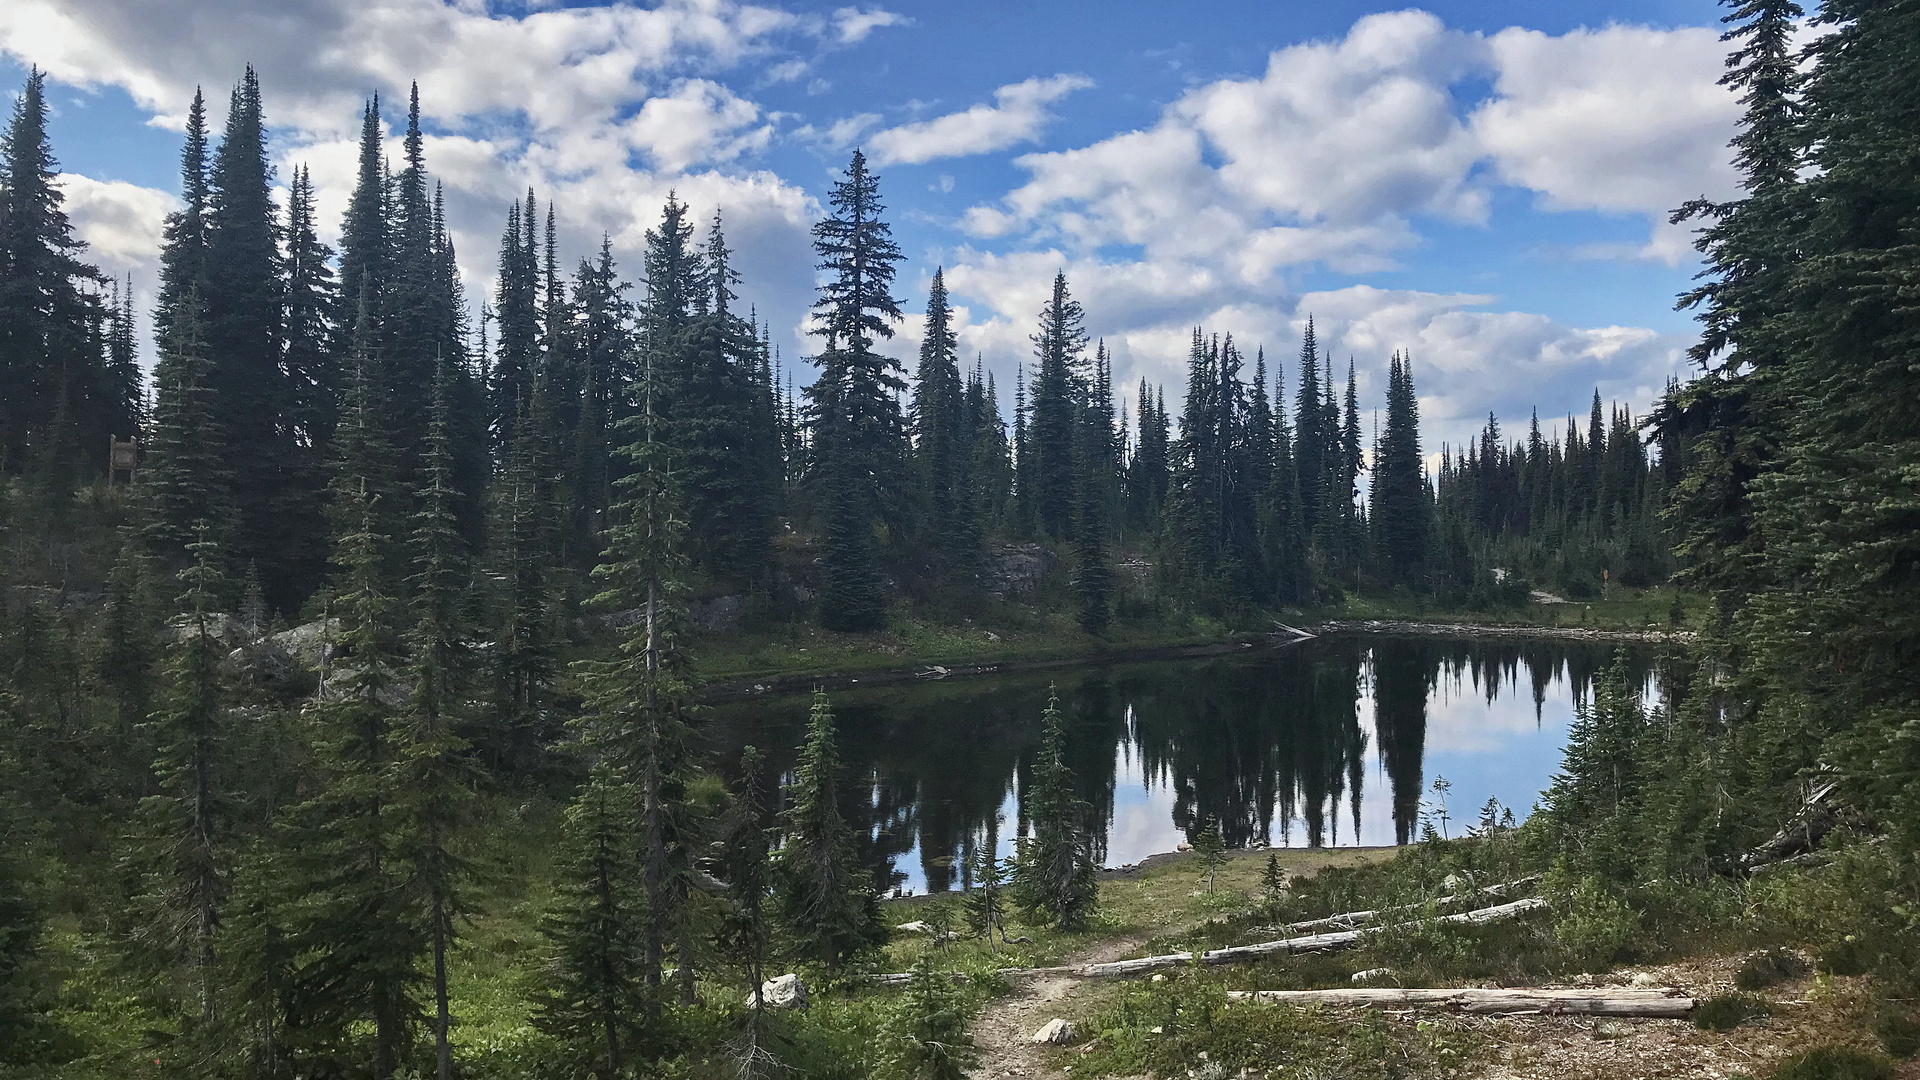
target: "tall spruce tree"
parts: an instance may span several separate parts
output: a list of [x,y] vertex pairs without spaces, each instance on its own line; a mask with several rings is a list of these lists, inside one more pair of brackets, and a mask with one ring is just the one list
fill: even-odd
[[104,281],[97,269],[79,260],[85,245],[72,233],[47,132],[43,71],[31,69],[0,147],[0,471],[42,470],[48,491],[70,491],[75,478],[103,468],[109,404],[125,394],[108,387],[97,330],[102,314],[95,286]]
[[1033,337],[1036,371],[1031,393],[1028,447],[1033,456],[1034,504],[1038,526],[1047,537],[1059,540],[1073,539],[1076,510],[1076,429],[1087,394],[1083,372],[1088,335],[1084,327],[1084,310],[1072,297],[1063,272],[1057,272],[1050,295],[1039,316],[1039,328]]
[[902,317],[890,290],[900,253],[882,216],[877,177],[868,170],[864,154],[856,150],[843,179],[836,183],[829,197],[830,214],[813,228],[814,246],[823,280],[813,310],[812,333],[821,338],[820,375],[807,391],[811,404],[811,427],[825,533],[821,611],[822,624],[834,629],[860,631],[880,628],[885,615],[875,533],[884,507],[882,478],[900,474],[906,451],[905,425],[896,395],[906,388],[900,363],[876,351],[876,342],[893,337],[893,324]]
[[410,672],[411,694],[398,747],[402,815],[400,854],[412,874],[406,888],[419,907],[427,929],[434,1006],[435,1070],[437,1080],[450,1080],[452,1073],[447,955],[467,906],[462,888],[469,869],[453,847],[468,794],[464,742],[454,731],[467,697],[468,657],[466,653],[465,594],[471,574],[459,529],[454,481],[453,377],[450,365],[443,360],[434,380],[428,430],[422,445],[422,472],[409,541],[414,569]]
[[1389,581],[1409,585],[1417,584],[1426,564],[1431,510],[1419,443],[1417,398],[1414,389],[1410,358],[1395,354],[1390,363],[1385,429],[1379,445],[1370,500],[1375,552]]
[[201,1032],[209,1035],[218,994],[215,943],[231,875],[235,843],[229,755],[228,690],[222,668],[229,647],[218,634],[225,580],[211,528],[203,524],[188,550],[194,561],[179,577],[186,587],[166,663],[167,691],[163,706],[151,719],[159,751],[153,766],[160,792],[142,801],[141,814],[149,840],[150,891],[145,932],[188,975]]
[[966,519],[970,512],[967,450],[971,442],[971,418],[965,414],[965,393],[960,376],[951,311],[942,270],[937,268],[930,287],[926,306],[911,416],[921,498],[927,513],[926,526],[935,547],[951,560],[962,561],[967,553],[957,546],[969,535]]
[[[682,938],[687,876],[691,873],[693,842],[685,808],[687,781],[691,767],[692,671],[683,642],[688,631],[684,603],[684,518],[680,517],[677,486],[650,399],[628,426],[635,438],[626,450],[631,470],[622,481],[622,503],[617,508],[606,560],[594,572],[605,584],[595,602],[610,609],[636,611],[641,615],[625,627],[614,659],[580,664],[593,736],[633,798],[643,917],[633,933],[640,947],[638,973],[646,1018],[656,1017],[661,1004],[663,966],[667,947]],[[681,956],[680,971],[690,980],[694,956]]]
[[1763,586],[1762,541],[1752,522],[1750,485],[1774,454],[1780,422],[1763,411],[1771,399],[1764,388],[1784,360],[1791,274],[1804,255],[1799,246],[1806,209],[1798,185],[1808,124],[1796,38],[1802,8],[1791,0],[1739,0],[1729,3],[1722,40],[1735,45],[1720,83],[1739,92],[1744,110],[1732,145],[1743,196],[1725,203],[1693,199],[1675,212],[1673,222],[1701,221],[1695,244],[1708,261],[1700,285],[1681,296],[1678,307],[1699,309],[1703,334],[1689,353],[1704,374],[1667,394],[1652,420],[1674,448],[1683,448],[1693,463],[1673,493],[1677,551],[1685,561],[1681,579],[1716,597],[1715,636],[1725,635],[1746,598]]
[[1299,361],[1299,382],[1296,392],[1293,433],[1295,438],[1294,456],[1303,527],[1310,532],[1318,525],[1323,499],[1324,480],[1327,470],[1327,433],[1325,429],[1321,393],[1321,359],[1313,320],[1310,315],[1303,335]]
[[[271,194],[272,172],[267,160],[261,95],[257,77],[250,66],[233,92],[224,134],[210,170],[203,336],[219,422],[232,455],[234,525],[229,553],[236,565],[258,565],[269,603],[277,610],[293,610],[304,597],[299,586],[318,581],[320,566],[302,564],[295,554],[320,551],[289,535],[287,476],[296,467],[299,450],[289,432],[291,396],[282,366],[282,280],[277,213]],[[307,525],[317,524],[316,509],[296,515]]]
[[694,565],[711,578],[758,586],[767,565],[775,512],[776,478],[760,443],[771,434],[762,411],[757,333],[732,307],[739,278],[733,270],[720,219],[716,214],[703,249],[693,264],[692,315],[665,370],[655,370],[670,377],[672,411],[666,434],[674,459],[691,539],[689,555]]
[[197,86],[186,120],[186,139],[181,158],[180,195],[181,209],[169,213],[164,221],[159,262],[159,284],[153,308],[153,324],[156,343],[162,350],[173,337],[172,320],[184,301],[204,291],[207,215],[210,194],[208,187],[209,141],[203,92]]
[[233,523],[233,481],[223,428],[219,424],[214,389],[200,331],[200,306],[196,287],[187,291],[169,321],[168,340],[162,344],[155,372],[156,399],[143,484],[151,513],[144,529],[146,543],[170,565],[189,558],[188,548],[204,525],[216,543],[229,534]]
[[[289,932],[294,954],[304,959],[292,976],[289,1012],[318,1060],[308,1067],[340,1069],[352,1061],[380,1080],[391,1077],[409,1057],[421,1015],[419,965],[430,943],[426,917],[407,886],[413,875],[402,841],[407,816],[398,783],[405,740],[392,702],[406,675],[395,601],[389,588],[391,539],[377,533],[373,499],[365,488],[342,483],[336,490],[343,532],[336,538],[334,559],[340,571],[329,613],[339,620],[339,644],[350,659],[330,673],[317,709],[320,774],[316,793],[289,815],[288,849],[297,863],[297,888],[305,894]],[[371,1046],[358,1046],[363,1030],[371,1035]]]
[[339,300],[332,266],[333,249],[319,240],[315,215],[315,193],[309,170],[302,165],[294,171],[289,198],[285,264],[286,275],[283,360],[289,382],[290,406],[288,420],[297,442],[309,447],[324,447],[330,442],[339,411],[342,380],[336,345],[338,337]]

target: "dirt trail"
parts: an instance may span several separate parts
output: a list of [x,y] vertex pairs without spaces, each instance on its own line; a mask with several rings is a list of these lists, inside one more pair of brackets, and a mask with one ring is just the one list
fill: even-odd
[[[1062,1002],[1090,984],[1085,980],[1053,975],[1016,979],[1011,994],[991,1001],[975,1020],[972,1030],[980,1061],[972,1075],[981,1078],[1021,1077],[1027,1080],[1051,1080],[1066,1075],[1049,1064],[1050,1049],[1033,1044],[1030,1036],[1048,1021],[1066,1012]],[[1141,947],[1153,936],[1144,932],[1101,942],[1094,947],[1058,962],[1062,966],[1106,962],[1124,958]]]

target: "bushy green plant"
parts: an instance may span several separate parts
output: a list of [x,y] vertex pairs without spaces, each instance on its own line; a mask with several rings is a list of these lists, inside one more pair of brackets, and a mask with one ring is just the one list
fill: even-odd
[[1770,1080],[1890,1080],[1894,1075],[1893,1063],[1882,1056],[1850,1047],[1823,1047],[1790,1056],[1771,1074]]
[[1567,964],[1582,970],[1602,970],[1619,956],[1635,932],[1639,918],[1631,907],[1604,887],[1597,876],[1587,875],[1572,880],[1562,867],[1556,867],[1543,884],[1555,911],[1554,937]]
[[1876,1016],[1873,1026],[1874,1033],[1888,1053],[1901,1058],[1911,1057],[1920,1052],[1920,1018],[1906,1010],[1887,1006]]
[[1202,872],[1206,878],[1208,894],[1214,893],[1218,871],[1227,864],[1227,848],[1217,819],[1209,817],[1195,836],[1193,842],[1193,849]]
[[901,1080],[962,1080],[976,1057],[967,1029],[967,1017],[948,973],[935,968],[931,951],[922,953],[913,968],[911,981],[889,1016],[887,1028],[889,1072]]
[[1798,954],[1784,948],[1769,948],[1750,955],[1735,975],[1735,986],[1742,990],[1751,991],[1764,989],[1807,974],[1810,966]]
[[1730,1030],[1750,1021],[1770,1015],[1770,1007],[1764,998],[1745,993],[1732,993],[1714,996],[1698,1003],[1695,1007],[1691,1018],[1696,1026],[1703,1030],[1722,1032]]

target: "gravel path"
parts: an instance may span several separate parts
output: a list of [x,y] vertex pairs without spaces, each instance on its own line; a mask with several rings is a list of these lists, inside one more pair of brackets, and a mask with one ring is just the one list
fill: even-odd
[[[991,1001],[975,1020],[972,1031],[980,1062],[972,1075],[981,1078],[1019,1077],[1028,1080],[1052,1080],[1066,1075],[1050,1065],[1054,1050],[1031,1043],[1031,1035],[1050,1020],[1068,1011],[1065,1004],[1088,981],[1060,976],[1040,976],[1018,980],[1009,995]],[[1145,933],[1104,941],[1088,950],[1058,962],[1062,966],[1106,962],[1124,958],[1142,947],[1151,935]]]

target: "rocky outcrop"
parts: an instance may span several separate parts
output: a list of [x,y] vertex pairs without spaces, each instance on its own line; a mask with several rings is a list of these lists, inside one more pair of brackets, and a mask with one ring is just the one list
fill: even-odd
[[288,657],[299,667],[310,672],[319,672],[338,651],[337,641],[342,629],[339,619],[324,619],[311,622],[270,636],[265,640]]
[[689,616],[695,627],[703,633],[725,633],[737,629],[745,611],[745,602],[743,597],[735,593],[694,601],[689,606]]
[[982,562],[979,577],[987,591],[1000,598],[1033,596],[1041,579],[1053,563],[1052,555],[1041,544],[997,544]]

